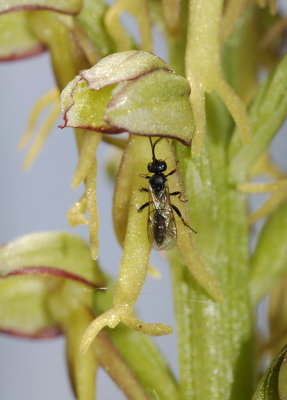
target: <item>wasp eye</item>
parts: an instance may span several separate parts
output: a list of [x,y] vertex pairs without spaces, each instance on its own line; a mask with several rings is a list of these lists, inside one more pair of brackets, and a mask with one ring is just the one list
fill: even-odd
[[167,165],[165,161],[161,160],[160,161],[159,159],[157,168],[158,172],[162,172],[166,170],[167,169]]
[[154,166],[152,162],[148,164],[147,168],[149,172],[153,173],[154,171]]

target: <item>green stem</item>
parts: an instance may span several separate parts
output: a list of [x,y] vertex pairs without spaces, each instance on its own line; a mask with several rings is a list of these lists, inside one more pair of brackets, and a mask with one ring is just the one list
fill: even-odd
[[181,399],[243,400],[250,399],[253,381],[252,350],[252,327],[248,288],[248,236],[246,196],[238,192],[228,183],[226,157],[223,145],[218,145],[218,138],[213,138],[214,142],[209,141],[207,150],[203,152],[198,160],[194,161],[182,154],[178,147],[177,155],[179,160],[185,160],[185,166],[181,162],[183,182],[189,202],[190,217],[192,225],[199,233],[195,236],[196,245],[205,263],[213,272],[221,286],[224,298],[222,303],[214,303],[192,278],[176,252],[171,255],[173,285],[178,341]]

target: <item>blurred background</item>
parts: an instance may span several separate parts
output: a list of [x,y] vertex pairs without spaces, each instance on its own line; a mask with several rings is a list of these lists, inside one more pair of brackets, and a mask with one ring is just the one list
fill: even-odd
[[[0,64],[0,118],[1,124],[0,147],[0,174],[1,190],[0,223],[0,244],[5,243],[27,233],[43,231],[60,230],[70,231],[88,240],[88,226],[71,228],[66,220],[66,213],[69,208],[83,194],[83,188],[73,191],[70,185],[77,161],[77,152],[72,130],[58,128],[59,121],[51,132],[42,152],[28,172],[23,172],[22,167],[25,152],[18,153],[16,147],[25,129],[31,108],[40,96],[55,86],[48,53],[31,59]],[[0,335],[0,400],[10,400],[29,399],[29,400],[74,399],[69,383],[66,366],[64,338],[34,341]],[[107,177],[105,166],[110,150],[108,145],[102,143],[97,154],[99,167],[97,193],[100,222],[99,234],[100,244],[99,260],[101,268],[116,278],[121,256],[121,250],[113,233],[112,210],[113,182]],[[141,318],[149,322],[165,322],[175,327],[173,313],[172,292],[168,267],[161,254],[153,251],[152,263],[161,270],[162,277],[159,281],[148,277],[142,293],[137,304],[137,309]],[[126,399],[101,369],[100,369],[97,393],[99,400]],[[272,145],[272,153],[279,164],[287,170],[287,125],[285,124]],[[176,337],[172,335],[155,339],[177,376]],[[165,60],[165,52],[159,35],[155,31],[155,53]],[[138,34],[133,20],[125,15],[124,21],[131,29],[137,38]],[[263,195],[251,197],[251,208],[257,207],[263,199]]]

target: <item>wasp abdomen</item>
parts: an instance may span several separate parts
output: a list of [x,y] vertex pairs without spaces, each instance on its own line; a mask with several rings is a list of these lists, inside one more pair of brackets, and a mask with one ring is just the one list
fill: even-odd
[[153,236],[156,243],[158,247],[161,247],[165,239],[166,235],[166,223],[165,218],[160,212],[156,211],[154,216],[153,225]]

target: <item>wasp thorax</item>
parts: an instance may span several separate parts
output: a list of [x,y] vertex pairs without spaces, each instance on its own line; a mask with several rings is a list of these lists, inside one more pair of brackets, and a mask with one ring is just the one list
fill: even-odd
[[165,186],[166,178],[163,173],[159,173],[152,176],[149,180],[149,182],[153,190],[157,193],[163,190]]
[[156,160],[156,159],[152,161],[154,162],[149,163],[147,167],[149,172],[154,173],[159,173],[163,172],[167,169],[167,165],[165,161],[161,160]]

